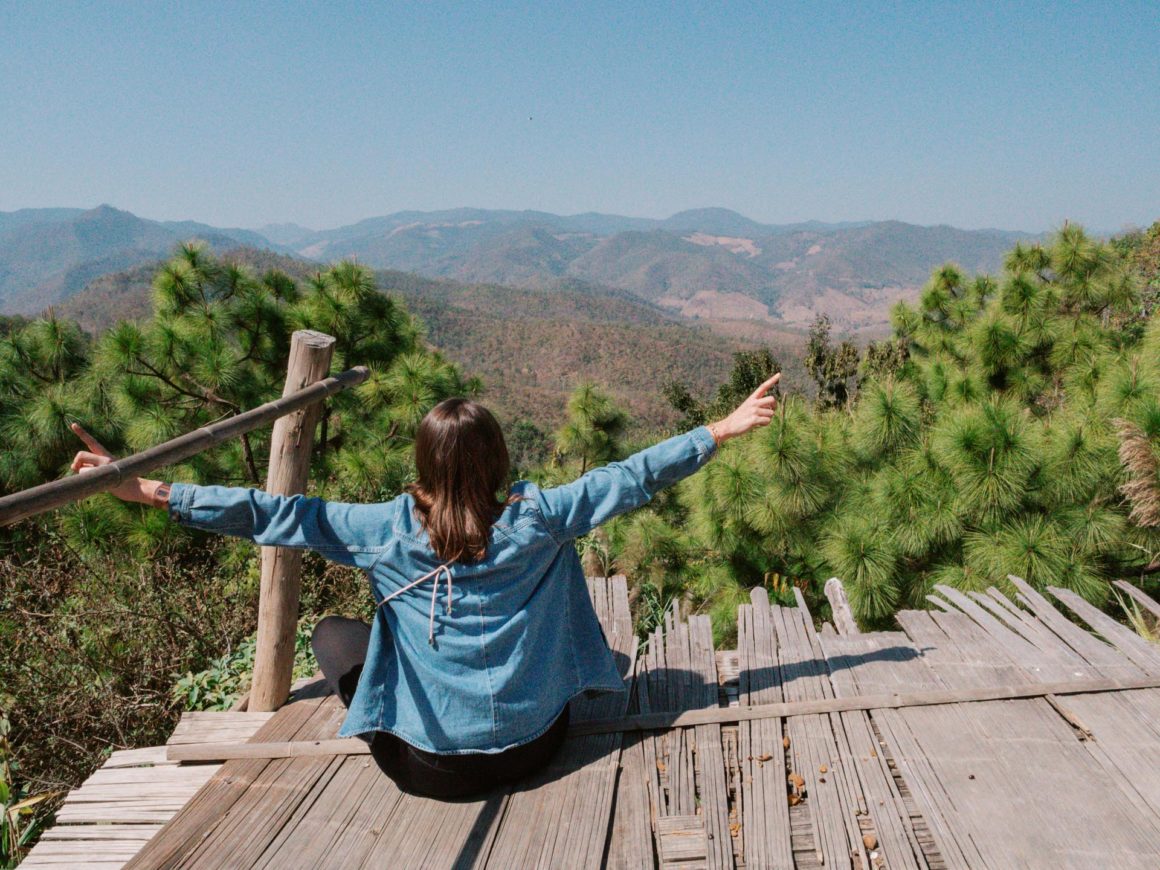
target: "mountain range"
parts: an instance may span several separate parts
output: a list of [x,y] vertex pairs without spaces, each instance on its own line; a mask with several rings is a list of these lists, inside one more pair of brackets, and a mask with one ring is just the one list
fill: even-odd
[[464,209],[428,212],[404,211],[318,232],[293,224],[274,224],[255,230],[214,227],[194,222],[154,222],[108,206],[93,209],[30,209],[0,214],[0,313],[35,313],[70,297],[100,275],[125,270],[167,256],[180,241],[199,237],[220,250],[246,245],[321,263],[351,257],[371,266],[471,284],[490,284],[537,290],[615,288],[687,319],[701,320],[720,332],[757,337],[807,327],[817,313],[829,314],[839,331],[872,335],[887,330],[889,305],[896,299],[914,297],[934,267],[953,260],[969,271],[997,271],[1010,245],[1035,234],[1000,230],[962,230],[947,226],[924,227],[895,221],[766,225],[727,209],[709,208],[682,212],[662,220],[593,213],[563,216],[543,212]]
[[271,248],[272,242],[252,230],[222,229],[194,222],[161,222],[146,220],[106,205],[88,210],[68,208],[30,209],[0,213],[0,313],[36,313],[77,293],[96,277],[168,256],[177,244],[191,238],[200,238],[217,247],[235,247],[242,244]]

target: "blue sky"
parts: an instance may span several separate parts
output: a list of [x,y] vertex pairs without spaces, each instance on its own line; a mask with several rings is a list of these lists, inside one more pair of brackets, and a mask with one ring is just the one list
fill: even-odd
[[485,3],[81,3],[0,1],[0,210],[56,205],[91,206],[106,202],[148,217],[248,226],[287,220],[320,229],[398,210],[468,206],[664,216],[685,208],[718,205],[767,221],[876,219],[1042,231],[1070,219],[1104,231],[1160,219],[1160,3]]

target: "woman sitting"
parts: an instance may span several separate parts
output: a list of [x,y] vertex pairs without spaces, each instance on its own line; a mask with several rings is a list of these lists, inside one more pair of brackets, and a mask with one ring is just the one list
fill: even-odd
[[[459,397],[441,402],[423,418],[414,441],[418,479],[405,494],[385,503],[349,504],[302,496],[275,496],[254,488],[207,486],[136,479],[118,485],[115,496],[164,508],[182,525],[248,539],[265,546],[308,548],[333,561],[365,570],[377,608],[372,623],[328,615],[315,628],[311,643],[324,676],[349,711],[338,734],[366,739],[376,763],[406,791],[446,798],[467,796],[524,776],[545,764],[559,747],[568,725],[568,701],[582,692],[624,690],[593,609],[573,540],[605,521],[647,503],[655,493],[700,469],[723,441],[770,422],[777,400],[765,394],[780,378],[775,374],[725,419],[669,439],[625,459],[590,471],[570,484],[546,489],[521,480],[501,496],[509,474],[508,451],[498,422],[483,405]],[[77,453],[71,468],[79,473],[111,461],[109,453],[78,425],[73,426],[90,450]]]

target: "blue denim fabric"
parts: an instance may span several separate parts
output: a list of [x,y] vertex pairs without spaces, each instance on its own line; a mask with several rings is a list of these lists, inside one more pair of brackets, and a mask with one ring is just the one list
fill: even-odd
[[[524,481],[512,487],[519,499],[506,507],[492,529],[486,559],[474,564],[452,563],[453,607],[448,614],[445,584],[441,583],[435,614],[434,643],[429,643],[430,582],[412,588],[377,609],[366,662],[340,736],[384,730],[425,751],[443,753],[496,752],[530,741],[547,729],[573,696],[591,690],[623,691],[624,687],[592,606],[573,540],[605,521],[648,502],[657,491],[695,472],[715,453],[715,442],[705,426],[645,449],[625,460],[594,469],[568,485],[545,489]],[[303,496],[274,496],[257,489],[174,483],[170,495],[170,517],[187,526],[249,539],[259,544],[312,549],[331,560],[366,571],[376,603],[440,565],[407,494],[376,504],[346,504]]]

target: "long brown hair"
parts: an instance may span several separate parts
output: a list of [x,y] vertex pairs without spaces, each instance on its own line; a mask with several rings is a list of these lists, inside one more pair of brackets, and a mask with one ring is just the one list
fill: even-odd
[[494,416],[483,405],[464,398],[450,398],[436,405],[421,421],[415,439],[415,454],[419,480],[407,488],[414,498],[419,516],[437,556],[444,561],[476,562],[485,557],[490,529],[506,505],[496,494],[506,485],[510,467],[509,455],[502,431]]

